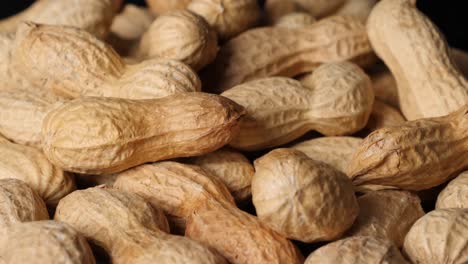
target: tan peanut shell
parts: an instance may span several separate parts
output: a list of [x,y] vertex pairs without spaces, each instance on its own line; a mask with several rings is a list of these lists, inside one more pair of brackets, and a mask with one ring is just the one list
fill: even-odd
[[246,200],[251,197],[251,184],[252,178],[255,172],[252,163],[241,153],[228,148],[224,148],[204,155],[192,158],[191,163],[199,166],[224,183],[227,187],[237,202],[241,202]]
[[45,201],[47,205],[55,206],[59,200],[70,192],[75,189],[74,181],[69,174],[63,171],[49,162],[45,155],[39,150],[35,148],[17,144],[4,140],[0,140],[0,179],[14,178],[25,182]]
[[172,11],[181,9],[185,9],[187,6],[192,0],[145,0],[151,10],[156,14],[163,14]]
[[352,236],[370,236],[385,239],[393,242],[398,248],[402,247],[406,235],[409,230],[416,220],[423,216],[424,212],[421,206],[421,202],[418,196],[407,191],[391,190],[383,190],[367,193],[357,199],[360,211],[358,216],[352,227],[347,231],[347,235]]
[[40,148],[41,148],[41,129],[43,120],[48,112],[62,104],[65,101],[46,90],[42,92],[38,86],[38,90],[30,90],[32,89],[22,90],[18,89],[9,91],[0,91],[0,133],[14,142],[21,144],[34,146]]
[[314,17],[321,18],[325,16],[329,15],[342,6],[347,2],[345,1],[352,1],[350,0],[297,0],[292,0],[295,2],[302,8],[306,10],[314,16]]
[[138,48],[135,52],[137,57],[144,58],[150,58],[171,59],[181,61],[190,66],[197,71],[203,68],[214,60],[219,49],[218,46],[216,33],[202,17],[196,14],[186,10],[179,10],[164,14],[156,18],[142,37]]
[[259,219],[269,224],[276,230],[288,238],[305,242],[325,241],[334,240],[341,237],[344,232],[352,225],[359,212],[359,208],[350,179],[343,173],[324,163],[313,160],[298,150],[282,148],[274,150],[256,160],[254,164],[256,171],[252,181],[252,192],[253,202]]
[[205,18],[206,20],[218,34],[221,40],[225,40],[229,39],[241,33],[254,26],[258,21],[260,17],[260,9],[256,0],[192,0],[187,7],[187,9]]
[[438,209],[430,212],[418,220],[412,227],[408,233],[405,240],[403,250],[405,254],[412,263],[427,263],[440,264],[444,263],[459,264],[468,263],[468,251],[466,250],[468,246],[468,209]]
[[205,246],[185,237],[171,235],[164,232],[160,227],[163,222],[167,227],[167,221],[160,210],[153,208],[141,198],[133,194],[125,193],[112,189],[95,187],[84,190],[75,191],[60,201],[56,212],[55,219],[69,224],[91,241],[101,247],[110,255],[112,263],[133,263],[137,264],[156,263],[199,263],[216,264],[226,263],[224,259]]
[[363,140],[361,138],[353,137],[343,136],[341,137],[321,137],[301,142],[290,147],[292,148],[301,151],[313,160],[319,161],[327,164],[342,172],[346,172],[348,164],[357,148],[359,147]]
[[384,64],[380,63],[381,64],[374,65],[370,70],[369,75],[371,79],[376,99],[381,101],[397,109],[400,109],[400,103],[398,93],[397,85],[395,79],[392,74]]
[[266,0],[264,6],[264,14],[266,22],[271,25],[275,24],[284,16],[290,13],[299,12],[304,12],[308,13],[307,11],[302,9],[294,0]]
[[114,0],[41,0],[34,3],[27,9],[13,16],[0,21],[0,32],[5,33],[14,33],[24,20],[42,24],[71,26],[85,30],[99,38],[103,38],[108,34],[112,20],[115,14],[112,7]]
[[61,26],[40,25],[31,23],[23,23],[18,30],[12,53],[12,67],[36,86],[51,90],[58,95],[69,98],[76,98],[82,96],[95,96],[114,97],[134,99],[149,99],[161,97],[176,93],[200,91],[200,82],[195,72],[189,67],[183,63],[171,60],[149,60],[133,65],[125,64],[118,54],[107,44],[101,41],[87,32],[76,28]]
[[374,263],[397,264],[409,264],[402,255],[396,246],[391,241],[367,236],[355,236],[336,241],[328,244],[311,253],[304,263],[307,264],[312,264],[316,263],[327,264],[365,264]]
[[369,15],[375,5],[378,1],[379,0],[346,0],[344,4],[333,13],[335,15],[347,15],[355,17],[359,19],[363,22],[365,23],[366,22]]
[[468,82],[459,71],[450,57],[448,46],[442,35],[431,21],[422,13],[416,9],[416,0],[382,0],[373,9],[367,23],[367,27],[370,41],[377,55],[383,59],[392,72],[396,79],[401,109],[407,120],[413,120],[421,118],[444,116],[458,109],[468,103]]
[[136,100],[112,98],[85,98],[74,100],[55,109],[47,115],[42,127],[43,148],[46,155],[54,164],[69,171],[91,174],[107,174],[121,171],[143,163],[179,157],[188,157],[206,154],[222,147],[232,140],[239,128],[239,122],[244,113],[244,109],[229,99],[220,96],[201,93],[182,93],[158,99],[146,100]]
[[386,127],[373,132],[368,136],[357,150],[347,170],[347,175],[353,178],[353,183],[363,189],[375,189],[376,185],[380,185],[384,188],[398,188],[408,190],[421,190],[428,189],[448,181],[456,173],[461,171],[468,166],[468,105],[456,112],[444,117],[430,118],[407,122],[399,126]]
[[49,221],[42,221],[23,223],[17,223],[6,229],[5,234],[0,237],[0,259],[1,263],[24,263],[39,264],[43,263],[58,264],[66,263],[71,264],[94,264],[95,260],[92,252],[85,238],[83,237],[69,225],[55,221],[47,220]]
[[459,175],[446,186],[440,193],[437,198],[436,207],[437,209],[450,208],[468,208],[468,170]]
[[307,13],[303,12],[294,12],[285,15],[278,19],[278,21],[273,24],[277,27],[294,28],[301,28],[306,27],[316,22],[316,19],[311,15]]
[[189,165],[172,162],[160,162],[152,164],[143,165],[133,168],[121,173],[114,184],[117,188],[140,195],[153,204],[157,204],[167,212],[174,216],[187,218],[185,235],[213,248],[227,259],[231,263],[302,263],[300,254],[292,243],[261,222],[255,217],[240,210],[236,207],[228,190],[223,183],[199,167],[193,165]]
[[358,67],[348,62],[339,62],[321,65],[312,75],[305,77],[300,82],[293,79],[281,77],[274,77],[256,80],[242,84],[226,91],[221,95],[231,99],[246,108],[247,116],[242,120],[240,134],[229,144],[234,148],[244,150],[259,150],[278,146],[289,142],[312,130],[317,131],[327,136],[348,135],[358,131],[366,125],[372,108],[374,97],[370,81],[367,75]]
[[48,211],[44,202],[41,197],[24,182],[17,179],[10,179],[0,179],[0,240],[3,235],[3,232],[10,226],[16,223],[23,222],[36,221],[49,219]]
[[396,126],[401,125],[407,120],[403,116],[399,111],[399,110],[379,100],[374,100],[373,108],[368,121],[366,128],[371,131],[374,131],[378,129],[390,126]]
[[317,22],[307,27],[294,29],[275,27],[256,28],[245,32],[227,42],[221,49],[207,77],[213,80],[209,84],[211,89],[222,92],[235,86],[256,79],[275,76],[293,77],[303,73],[311,72],[323,63],[350,60],[360,64],[368,63],[372,50],[368,41],[364,25],[355,18],[339,16],[334,16]]

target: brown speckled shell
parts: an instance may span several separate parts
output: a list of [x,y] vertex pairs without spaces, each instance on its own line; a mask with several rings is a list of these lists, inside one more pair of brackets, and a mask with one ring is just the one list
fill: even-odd
[[69,174],[63,171],[49,162],[49,161],[41,151],[35,148],[9,142],[5,140],[0,142],[0,179],[13,178],[21,180],[28,184],[34,191],[41,196],[48,205],[55,206],[59,200],[70,192],[75,189],[74,181]]
[[375,131],[375,130],[389,126],[395,126],[402,125],[406,120],[400,112],[399,110],[379,100],[374,100],[373,108],[366,127],[370,131]]
[[121,171],[143,163],[179,157],[187,157],[205,154],[220,148],[232,140],[238,131],[240,118],[244,115],[244,109],[229,99],[220,96],[201,93],[182,93],[158,99],[146,100],[135,100],[111,98],[84,98],[75,100],[55,109],[48,114],[44,122],[42,131],[44,152],[53,163],[74,172],[94,174],[107,174]]
[[329,244],[318,249],[311,254],[310,254],[305,263],[306,264],[313,264],[317,263],[324,264],[367,264],[374,263],[397,264],[409,264],[402,255],[396,246],[395,247],[391,241],[371,237],[361,236],[357,236],[340,240]]
[[0,237],[0,263],[23,263],[40,264],[44,263],[57,264],[94,264],[95,260],[91,250],[85,238],[80,235],[67,224],[48,220],[50,221],[41,221],[15,224],[6,229],[5,235]]
[[213,80],[207,84],[210,89],[222,92],[237,85],[256,79],[274,76],[292,77],[304,73],[310,72],[317,68],[321,63],[349,60],[359,63],[367,63],[372,51],[364,26],[361,22],[354,18],[338,16],[334,16],[320,21],[304,28],[293,29],[277,27],[256,28],[245,32],[226,43],[221,49],[212,67],[209,78]]
[[21,222],[36,221],[50,219],[44,202],[41,197],[24,182],[16,179],[0,179],[0,238],[2,237],[5,229],[9,226],[15,223]]
[[449,264],[461,264],[468,263],[468,209],[438,209],[427,214],[417,221],[410,230],[406,237],[404,244],[403,251],[413,263]]
[[437,197],[436,207],[437,209],[448,208],[468,208],[468,170],[459,175],[447,185]]
[[421,190],[428,189],[443,183],[468,166],[468,106],[467,106],[452,114],[444,117],[423,119],[404,123],[400,126],[396,126],[379,129],[368,136],[357,150],[347,169],[347,175],[353,178],[353,183],[363,189],[375,189],[376,185],[386,186],[388,188],[399,188],[409,190]]
[[112,189],[96,187],[84,190],[76,191],[61,200],[57,208],[55,219],[69,224],[93,242],[105,249],[111,257],[112,262],[117,264],[124,263],[146,264],[153,263],[193,263],[222,264],[226,263],[224,259],[203,245],[188,238],[170,235],[161,230],[161,226],[167,227],[167,221],[160,210],[155,209],[138,196]]
[[16,15],[0,21],[0,32],[15,32],[19,25],[24,21],[28,21],[52,25],[63,25],[76,27],[87,31],[100,38],[104,38],[108,33],[115,13],[112,7],[114,0],[42,0],[36,2],[24,11]]
[[226,40],[231,38],[254,26],[258,21],[260,17],[260,9],[257,3],[257,0],[192,0],[186,8],[200,15],[205,18],[208,23],[215,29],[221,39]]
[[135,55],[141,58],[154,58],[171,59],[181,61],[190,66],[197,71],[212,62],[215,58],[218,51],[218,46],[216,33],[201,16],[186,10],[179,10],[162,15],[156,18],[144,35],[143,35]]
[[325,241],[337,239],[351,226],[359,213],[359,209],[352,184],[345,174],[336,170],[327,164],[313,160],[297,150],[283,148],[274,150],[253,162],[256,170],[252,183],[252,195],[257,214],[260,220],[269,224],[281,234],[289,238],[306,242]]
[[164,14],[164,13],[172,11],[186,8],[186,6],[193,0],[146,0],[146,2],[152,11],[156,14]]
[[459,71],[450,57],[447,43],[434,24],[422,13],[416,9],[416,0],[383,0],[378,3],[372,11],[367,23],[369,38],[375,51],[386,63],[396,78],[401,108],[402,112],[408,120],[431,117],[444,116],[458,109],[468,103],[468,82]]
[[228,148],[224,148],[211,153],[191,159],[191,163],[200,166],[215,177],[217,178],[225,184],[237,202],[241,202],[246,200],[251,197],[251,189],[250,189],[252,178],[254,174],[254,168],[250,161],[243,155],[239,152]]
[[200,81],[195,72],[189,67],[181,62],[170,60],[149,60],[133,65],[126,65],[117,53],[108,45],[87,32],[76,28],[61,26],[40,25],[31,23],[23,23],[18,30],[12,52],[12,67],[18,72],[24,75],[32,84],[49,89],[62,96],[72,98],[83,96],[93,96],[116,97],[134,99],[148,99],[161,97],[176,93],[200,91]]
[[358,198],[360,213],[350,230],[348,230],[347,235],[352,236],[369,236],[382,238],[392,241],[397,247],[401,248],[403,244],[405,236],[415,221],[424,215],[424,211],[421,207],[421,202],[417,195],[405,191],[389,190],[382,190],[368,193]]
[[308,13],[302,12],[294,12],[292,13],[286,14],[276,21],[274,25],[277,27],[294,28],[302,28],[310,25],[316,22],[316,20],[313,16]]
[[301,136],[312,129],[328,136],[351,134],[363,128],[367,122],[372,108],[374,97],[369,78],[363,71],[348,61],[321,65],[311,76],[307,76],[300,82],[293,79],[281,77],[274,77],[251,81],[228,90],[221,94],[246,107],[247,115],[241,123],[241,129],[239,135],[229,144],[235,148],[245,150],[259,150],[285,144]]

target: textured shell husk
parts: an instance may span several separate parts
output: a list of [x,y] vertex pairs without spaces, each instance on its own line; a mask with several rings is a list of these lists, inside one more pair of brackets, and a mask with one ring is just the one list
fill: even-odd
[[436,207],[437,209],[450,208],[468,208],[468,170],[459,175],[447,185],[437,197]]
[[42,128],[43,146],[44,152],[53,163],[74,172],[94,174],[107,174],[121,171],[144,163],[180,157],[187,157],[205,154],[220,148],[232,140],[239,128],[239,122],[244,113],[244,109],[232,101],[220,96],[201,93],[182,93],[158,99],[146,100],[135,100],[111,98],[84,98],[75,100],[55,109],[47,115]]
[[40,195],[48,205],[55,206],[60,199],[76,188],[74,181],[70,174],[55,166],[51,163],[41,151],[35,148],[13,143],[3,139],[0,143],[0,179],[11,178],[21,180],[28,184],[35,192]]
[[367,236],[356,236],[354,237],[346,238],[326,245],[311,253],[304,264],[324,263],[322,264],[361,264],[376,263],[399,264],[410,264],[402,255],[396,246],[391,241]]
[[49,219],[48,211],[44,202],[41,197],[24,182],[16,179],[0,179],[0,237],[2,237],[5,230],[13,224],[23,222],[45,220]]
[[417,221],[412,227],[407,235],[404,243],[403,250],[410,261],[414,263],[445,263],[460,264],[468,262],[468,252],[466,249],[468,246],[468,209],[460,209],[453,208],[449,209],[438,209],[428,213]]
[[112,189],[95,187],[84,190],[76,191],[61,200],[56,212],[55,219],[69,224],[91,241],[106,250],[110,256],[113,263],[213,263],[226,263],[224,259],[205,246],[188,238],[170,235],[165,232],[168,228],[167,220],[161,210],[157,210],[136,195]]
[[244,150],[258,150],[278,146],[289,142],[303,135],[308,131],[315,130],[327,136],[348,135],[358,131],[366,125],[372,108],[374,97],[370,81],[367,75],[358,67],[348,62],[340,62],[321,65],[312,75],[303,78],[300,82],[293,79],[281,77],[272,77],[253,81],[242,84],[226,91],[221,95],[228,97],[246,108],[247,116],[242,120],[240,134],[229,144],[234,148]]
[[374,189],[373,185],[379,185],[383,188],[398,188],[408,190],[422,190],[431,188],[447,181],[468,166],[468,105],[452,114],[444,117],[422,119],[408,122],[398,126],[387,127],[377,130],[364,139],[363,143],[357,150],[347,169],[347,175],[353,179],[353,183],[363,189]]
[[316,22],[317,21],[315,17],[314,17],[308,13],[302,12],[294,12],[285,15],[278,19],[278,21],[273,24],[277,27],[294,28],[301,28],[306,27]]
[[146,2],[151,10],[156,14],[163,14],[172,11],[183,9],[185,9],[187,6],[192,0],[146,0]]
[[322,137],[301,142],[290,147],[293,149],[299,150],[314,160],[323,162],[342,172],[346,172],[346,169],[354,153],[362,143],[363,139],[355,137],[344,136],[340,137]]
[[367,64],[372,56],[372,51],[364,25],[354,17],[334,16],[322,20],[307,27],[294,29],[275,27],[256,28],[245,32],[227,42],[221,49],[205,79],[210,79],[206,85],[210,89],[221,92],[243,83],[256,79],[274,76],[294,77],[300,74],[310,72],[317,68],[321,63],[349,60],[362,65]]
[[389,190],[371,192],[359,197],[358,200],[360,211],[359,215],[350,230],[346,231],[348,236],[370,236],[384,239],[392,241],[397,247],[401,248],[403,244],[406,235],[414,222],[425,214],[421,206],[421,202],[418,196],[407,191]]
[[24,223],[17,223],[7,228],[4,236],[0,237],[0,255],[5,263],[56,263],[85,264],[94,264],[95,260],[89,245],[84,237],[67,224],[49,220],[47,221],[40,221]]
[[[378,56],[382,58],[392,72],[396,79],[401,109],[407,120],[413,120],[421,118],[444,116],[458,109],[468,103],[468,82],[459,71],[452,59],[446,42],[443,36],[432,22],[422,13],[418,11],[414,0],[383,0],[378,3],[372,11],[367,23],[367,30],[371,44]],[[426,95],[421,98],[421,94]]]
[[353,223],[359,212],[359,208],[352,183],[345,174],[324,163],[312,159],[298,150],[282,148],[274,150],[258,159],[254,163],[256,171],[252,182],[252,192],[253,202],[259,219],[269,224],[278,232],[289,238],[306,242],[326,241],[338,239]]
[[200,91],[201,87],[200,81],[196,73],[188,66],[178,61],[161,59],[148,60],[128,66],[117,53],[107,44],[85,31],[73,27],[44,25],[27,22],[22,24],[17,32],[11,56],[11,64],[15,71],[22,74],[31,84],[51,90],[58,95],[70,98],[76,98],[82,96],[95,96],[114,97],[134,99],[149,99],[162,97],[177,93]]
[[273,25],[278,22],[279,18],[280,19],[284,16],[290,14],[288,13],[303,12],[309,13],[308,11],[304,10],[296,3],[292,0],[266,0],[264,6],[264,15],[265,19],[268,24]]
[[344,4],[333,13],[335,15],[346,15],[355,17],[359,19],[363,22],[365,23],[367,20],[370,13],[375,5],[378,1],[379,0],[347,0]]

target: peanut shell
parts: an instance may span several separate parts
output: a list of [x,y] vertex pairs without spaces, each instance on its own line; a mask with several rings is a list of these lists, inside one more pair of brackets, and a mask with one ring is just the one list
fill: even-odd
[[436,205],[436,209],[451,208],[468,208],[468,170],[459,175],[446,186],[438,195]]

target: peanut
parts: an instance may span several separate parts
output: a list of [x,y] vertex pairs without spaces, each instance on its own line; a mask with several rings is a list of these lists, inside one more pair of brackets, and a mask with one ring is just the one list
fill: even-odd
[[108,34],[114,15],[114,11],[113,7],[115,0],[54,0],[42,0],[36,2],[26,10],[16,15],[0,21],[0,32],[7,33],[14,33],[24,20],[42,24],[55,25],[65,25],[80,28],[100,38],[104,38]]
[[220,148],[232,140],[239,128],[239,120],[244,114],[244,109],[232,101],[220,96],[201,93],[183,93],[158,99],[146,100],[136,100],[112,98],[86,98],[74,100],[55,109],[47,115],[42,127],[43,148],[46,155],[54,164],[69,171],[91,174],[106,174],[122,171],[140,164],[147,162],[180,157],[186,157],[202,155]]
[[132,54],[138,58],[149,58],[174,59],[185,63],[197,71],[203,68],[214,60],[218,51],[217,37],[216,33],[201,16],[186,10],[180,10],[164,14],[158,17],[150,26],[142,37],[137,50]]
[[164,13],[172,11],[181,9],[185,9],[187,6],[192,0],[146,0],[146,2],[153,13],[158,14],[164,14]]
[[[379,2],[372,11],[367,23],[369,39],[377,55],[382,58],[389,67],[396,79],[401,109],[407,120],[413,120],[421,118],[444,116],[458,109],[468,103],[468,83],[450,58],[448,46],[442,35],[427,17],[417,10],[415,4],[417,0],[384,0]],[[419,96],[424,93],[424,97]]]
[[359,19],[363,22],[365,23],[366,22],[368,17],[374,6],[376,4],[378,0],[346,0],[346,2],[338,9],[333,13],[336,15],[347,15],[355,17]]
[[373,86],[376,99],[381,101],[395,108],[400,109],[400,105],[398,93],[397,86],[395,79],[392,74],[384,64],[380,62],[380,64],[375,65],[370,69],[369,74],[372,82],[372,86]]
[[23,223],[18,223],[6,229],[4,236],[0,237],[0,260],[5,261],[1,263],[44,263],[59,264],[63,263],[76,264],[94,264],[95,260],[90,248],[84,237],[80,235],[67,224],[48,220],[50,221],[43,221]]
[[305,263],[306,264],[312,264],[316,263],[327,264],[362,264],[375,263],[398,264],[409,264],[401,254],[397,247],[389,241],[372,237],[359,236],[342,239],[326,245],[318,249],[311,254],[310,254]]
[[301,28],[306,27],[316,22],[315,18],[309,14],[304,12],[294,12],[285,15],[280,18],[275,24],[276,27],[295,28]]
[[368,63],[372,50],[368,41],[364,25],[355,18],[337,16],[324,19],[307,27],[293,29],[277,27],[269,27],[252,29],[227,42],[221,49],[208,74],[212,82],[207,84],[208,88],[221,92],[245,82],[256,79],[273,76],[291,77],[310,72],[317,68],[322,63],[346,60],[351,60],[362,65]]
[[390,126],[397,126],[403,124],[406,120],[399,111],[399,110],[379,100],[375,100],[373,106],[372,111],[370,115],[369,120],[366,127],[369,131],[373,131],[382,128]]
[[270,25],[275,24],[284,16],[290,13],[299,12],[307,12],[301,8],[295,1],[291,0],[266,0],[264,7],[264,11],[266,20]]
[[260,9],[256,0],[192,0],[187,7],[187,9],[204,17],[209,24],[216,30],[220,39],[225,40],[232,38],[255,25],[260,17]]
[[0,91],[0,132],[6,137],[14,142],[21,144],[28,145],[41,148],[41,129],[43,120],[48,112],[65,102],[60,98],[46,91],[42,91],[38,89],[32,90],[21,90],[17,89],[10,91]]
[[358,214],[359,210],[352,183],[345,174],[324,163],[313,160],[300,151],[286,148],[274,150],[258,159],[254,163],[256,171],[252,181],[252,193],[253,201],[259,219],[267,223],[280,233],[289,238],[305,242],[326,241],[338,239],[352,225]]
[[185,235],[203,243],[215,249],[225,257],[232,264],[245,263],[302,263],[302,257],[292,243],[261,222],[257,218],[236,208],[226,187],[218,180],[202,169],[197,167],[173,162],[163,162],[153,164],[142,165],[124,172],[119,175],[114,185],[120,189],[139,194],[152,203],[161,205],[170,214],[180,217],[188,217]]
[[437,197],[436,207],[437,209],[450,208],[468,208],[468,170],[459,175],[447,185]]
[[180,92],[194,92],[200,90],[200,82],[195,72],[182,63],[170,60],[148,60],[136,65],[126,65],[123,61],[111,47],[83,30],[71,27],[40,25],[29,23],[23,23],[18,30],[12,54],[12,63],[15,70],[22,74],[32,83],[40,87],[46,88],[63,97],[72,98],[83,96],[95,96],[116,97],[134,99],[144,99],[161,97]]
[[468,209],[437,209],[427,214],[418,220],[412,227],[406,236],[403,248],[404,252],[412,263],[431,263],[436,264],[447,263],[460,264],[468,262],[468,252],[466,249],[468,245],[468,240],[467,235],[468,229],[467,225],[468,221]]
[[424,215],[424,211],[421,207],[420,200],[416,195],[406,191],[390,190],[379,191],[371,192],[359,197],[357,200],[359,205],[360,212],[356,220],[350,230],[348,230],[347,235],[352,236],[370,236],[389,240],[393,242],[397,247],[401,248],[403,244],[406,235],[414,222]]
[[60,199],[76,188],[74,182],[69,174],[51,164],[41,151],[35,148],[17,144],[4,140],[0,140],[0,179],[12,178],[21,180],[26,183],[43,198],[47,205],[54,207]]
[[278,146],[289,142],[301,136],[312,129],[328,136],[351,134],[363,128],[367,123],[372,107],[374,97],[370,81],[367,75],[358,67],[348,62],[340,62],[321,65],[312,75],[303,78],[300,82],[292,79],[280,77],[267,78],[248,82],[230,89],[222,94],[245,107],[248,115],[241,123],[240,134],[229,144],[234,148],[244,150],[259,150]]
[[468,105],[456,112],[443,117],[422,119],[404,123],[403,125],[383,128],[371,133],[357,150],[347,170],[348,176],[352,177],[353,183],[363,189],[376,189],[378,185],[382,185],[386,188],[397,188],[409,190],[421,190],[428,189],[443,183],[468,166]]
[[49,219],[48,211],[44,202],[40,196],[25,183],[16,179],[0,179],[0,235],[1,238],[5,230],[14,223],[36,221]]
[[254,173],[254,168],[250,161],[243,155],[239,152],[227,148],[223,148],[214,152],[190,159],[192,163],[201,167],[224,183],[227,187],[237,202],[242,202],[251,197],[251,183]]
[[320,18],[329,15],[339,8],[341,6],[347,1],[353,1],[351,0],[312,0],[314,1],[308,0],[292,0],[295,2],[304,9],[308,11],[309,13],[315,17]]
[[226,263],[224,259],[203,245],[185,237],[175,236],[165,233],[161,226],[167,227],[167,221],[161,211],[153,208],[141,198],[135,195],[105,188],[88,188],[90,189],[76,191],[61,200],[57,208],[55,219],[69,224],[77,230],[92,242],[100,246],[109,253],[113,263]]
[[322,137],[301,142],[292,146],[291,148],[301,151],[313,160],[319,161],[327,164],[342,172],[345,172],[349,162],[357,148],[361,145],[363,140],[360,138],[342,136],[344,137]]

